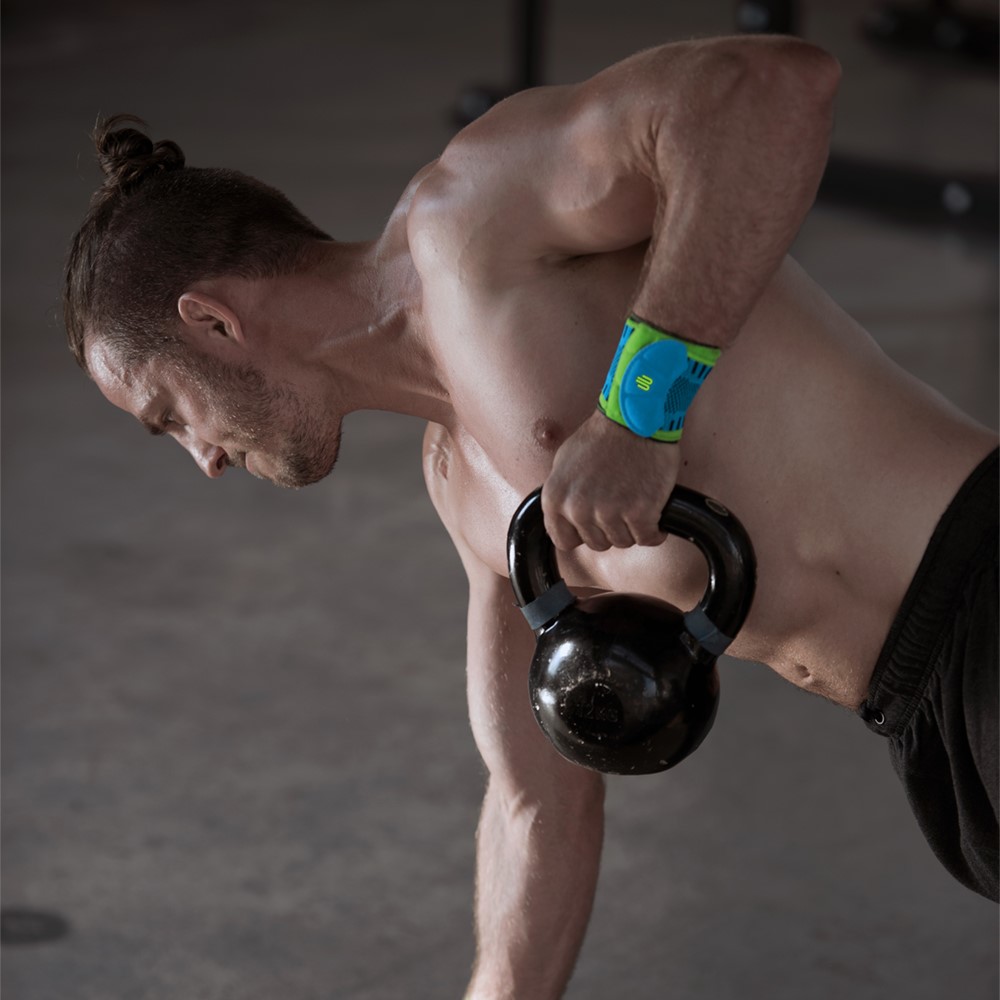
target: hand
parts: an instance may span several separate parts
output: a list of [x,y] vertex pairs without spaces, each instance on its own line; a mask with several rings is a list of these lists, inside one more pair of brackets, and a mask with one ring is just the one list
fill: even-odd
[[666,536],[658,528],[660,517],[676,482],[680,461],[680,446],[642,438],[596,411],[557,451],[550,474],[542,489],[542,505],[547,532],[558,549],[568,551],[582,544],[598,551],[635,545],[654,546],[663,542]]

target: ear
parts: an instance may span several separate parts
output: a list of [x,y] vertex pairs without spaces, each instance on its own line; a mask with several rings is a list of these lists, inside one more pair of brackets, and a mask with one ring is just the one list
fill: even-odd
[[189,334],[197,338],[205,337],[210,340],[225,339],[241,346],[245,344],[245,337],[241,321],[234,312],[216,298],[201,292],[187,291],[178,298],[178,310]]

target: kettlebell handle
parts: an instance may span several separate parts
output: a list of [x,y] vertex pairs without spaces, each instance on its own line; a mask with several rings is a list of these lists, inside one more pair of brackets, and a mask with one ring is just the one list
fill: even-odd
[[[706,592],[697,606],[685,615],[685,624],[688,632],[706,652],[718,657],[729,645],[747,618],[753,598],[756,580],[756,560],[751,541],[740,521],[721,504],[691,489],[677,485],[671,494],[659,522],[660,530],[689,540],[697,546],[708,563],[709,580]],[[508,534],[508,568],[516,599],[532,628],[538,632],[575,600],[559,572],[555,547],[545,530],[540,487],[524,500],[512,518]]]

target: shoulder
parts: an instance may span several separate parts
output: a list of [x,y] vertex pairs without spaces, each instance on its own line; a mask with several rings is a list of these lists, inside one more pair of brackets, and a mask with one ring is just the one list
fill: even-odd
[[614,102],[606,98],[600,87],[581,85],[538,88],[513,95],[458,134],[422,178],[413,198],[408,230],[412,243],[467,269],[480,265],[493,266],[508,259],[542,259],[621,249],[649,238],[656,205],[656,193],[647,171],[640,170],[630,136],[624,135]]

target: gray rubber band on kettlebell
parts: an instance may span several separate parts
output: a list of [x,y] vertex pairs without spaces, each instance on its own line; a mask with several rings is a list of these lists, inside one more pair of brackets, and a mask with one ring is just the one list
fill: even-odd
[[565,582],[561,580],[533,601],[520,609],[532,630],[537,630],[553,619],[567,607],[576,601],[576,597],[570,592]]
[[734,640],[721,632],[700,608],[696,608],[684,615],[685,628],[694,640],[704,649],[713,656],[720,656]]

